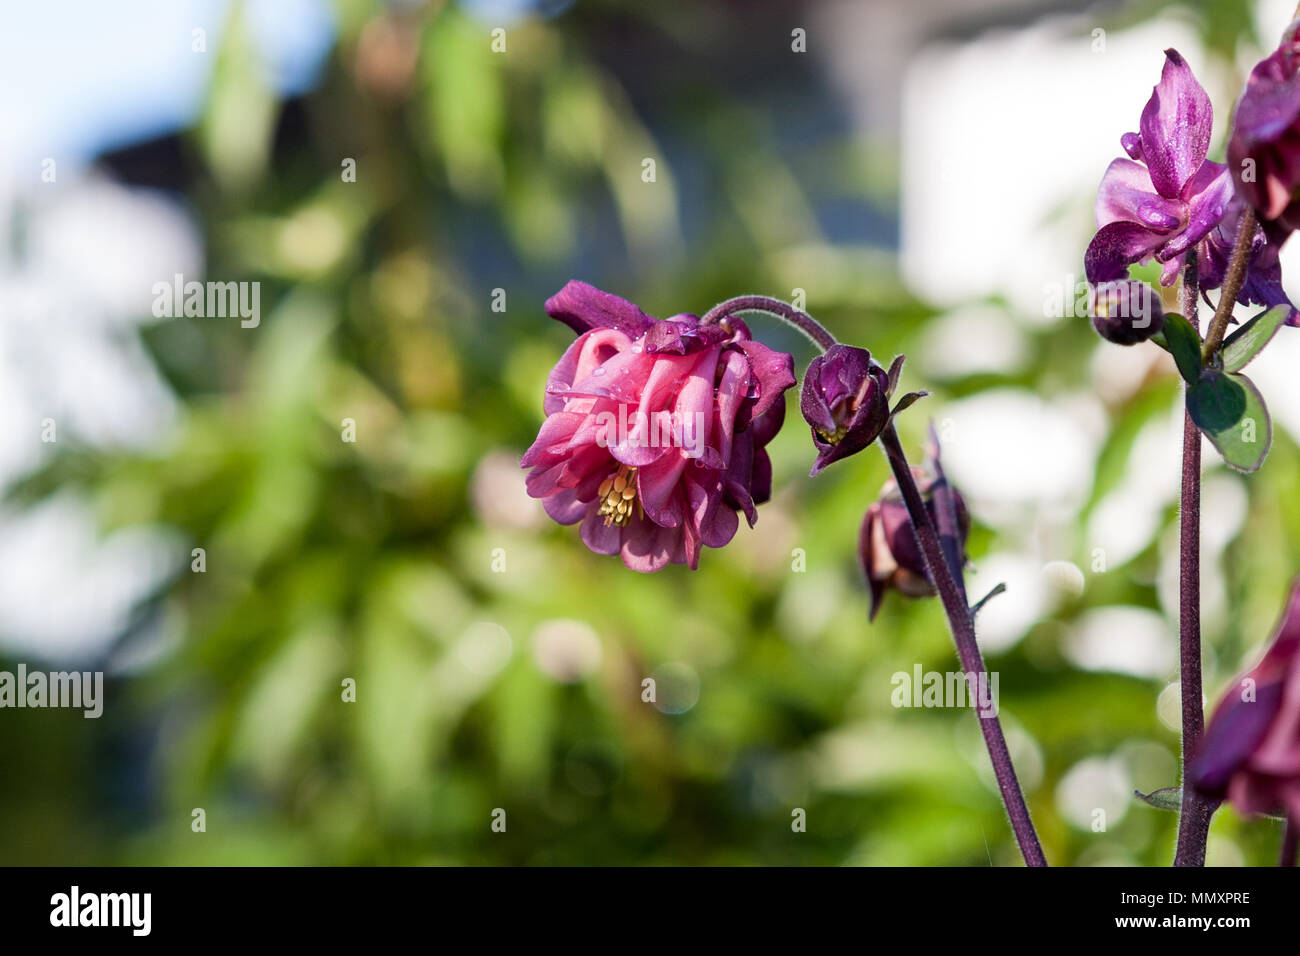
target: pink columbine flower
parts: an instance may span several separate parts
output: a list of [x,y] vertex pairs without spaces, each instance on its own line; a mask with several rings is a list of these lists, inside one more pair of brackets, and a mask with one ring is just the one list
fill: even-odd
[[1300,578],[1293,585],[1286,610],[1260,663],[1234,683],[1212,716],[1190,772],[1194,787],[1207,796],[1229,799],[1242,813],[1284,813],[1293,821],[1300,822]]
[[736,534],[740,510],[753,527],[757,505],[770,497],[771,467],[765,448],[784,420],[784,392],[794,384],[793,358],[754,341],[744,323],[732,317],[707,326],[688,313],[658,322],[627,300],[573,280],[546,302],[546,312],[579,334],[549,375],[543,406],[547,415],[536,441],[523,457],[528,494],[541,499],[548,514],[563,525],[581,521],[581,538],[594,553],[620,555],[629,568],[647,573],[675,563],[697,568],[701,546],[722,547]]

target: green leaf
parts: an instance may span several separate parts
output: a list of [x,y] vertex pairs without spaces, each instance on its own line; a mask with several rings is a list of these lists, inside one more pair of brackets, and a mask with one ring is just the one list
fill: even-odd
[[1195,383],[1201,368],[1201,341],[1199,333],[1184,317],[1177,313],[1170,313],[1165,316],[1164,329],[1151,339],[1172,355],[1183,379],[1190,384]]
[[1216,447],[1228,465],[1240,471],[1254,472],[1262,465],[1271,444],[1271,421],[1262,397],[1252,381],[1243,375],[1207,369],[1187,391],[1187,410],[1194,422]]
[[1134,790],[1134,795],[1148,804],[1159,809],[1177,812],[1181,809],[1182,790],[1178,786],[1158,789],[1145,795],[1139,790]]
[[1235,372],[1240,370],[1263,349],[1290,315],[1290,307],[1283,305],[1279,305],[1251,319],[1226,339],[1221,351],[1223,367],[1226,372]]
[[1006,592],[1007,588],[1005,582],[1001,582],[996,585],[982,598],[970,607],[970,613],[973,618],[992,598]]
[[891,416],[896,415],[910,406],[920,399],[929,395],[929,391],[918,391],[909,393],[901,397],[891,412]]

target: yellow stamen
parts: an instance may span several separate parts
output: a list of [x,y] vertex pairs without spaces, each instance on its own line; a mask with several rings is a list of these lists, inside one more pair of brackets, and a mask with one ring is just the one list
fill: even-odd
[[636,468],[620,464],[616,473],[605,479],[598,488],[598,496],[601,500],[597,515],[603,517],[606,526],[613,525],[623,527],[631,522],[634,502],[638,514],[642,514],[641,507],[636,491]]

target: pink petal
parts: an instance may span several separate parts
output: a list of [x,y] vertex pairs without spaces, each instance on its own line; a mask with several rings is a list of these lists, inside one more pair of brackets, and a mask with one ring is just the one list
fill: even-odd
[[662,569],[672,562],[678,552],[681,529],[663,528],[643,519],[635,519],[625,531],[621,551],[622,560],[629,569],[644,573],[651,573]]
[[653,463],[637,471],[638,497],[645,512],[653,521],[662,526],[675,527],[683,521],[681,504],[676,494],[678,483],[688,460],[679,450],[662,457]]

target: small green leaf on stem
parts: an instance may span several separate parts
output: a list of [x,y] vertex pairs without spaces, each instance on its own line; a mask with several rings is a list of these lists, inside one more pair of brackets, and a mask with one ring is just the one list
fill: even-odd
[[1253,382],[1242,374],[1232,374],[1213,369],[1205,369],[1194,385],[1187,388],[1186,403],[1188,413],[1199,429],[1209,438],[1229,466],[1244,472],[1255,472],[1262,464],[1271,445],[1272,430],[1270,418],[1262,397]]
[[896,415],[910,406],[920,399],[929,395],[928,391],[916,391],[907,394],[900,398],[891,412],[891,416]]
[[1237,372],[1255,357],[1268,343],[1290,315],[1290,307],[1283,305],[1279,305],[1253,318],[1247,322],[1226,339],[1221,352],[1224,371],[1229,372]]
[[1134,790],[1134,795],[1148,804],[1158,809],[1177,812],[1181,809],[1182,791],[1181,787],[1169,787],[1155,790],[1147,795],[1138,790]]
[[993,587],[990,591],[975,603],[970,609],[971,616],[974,617],[987,603],[990,599],[1003,593],[1007,590],[1007,585],[1003,582]]
[[1201,368],[1201,340],[1198,332],[1185,318],[1177,313],[1170,313],[1165,316],[1164,329],[1151,339],[1171,354],[1183,379],[1190,384],[1195,383]]

